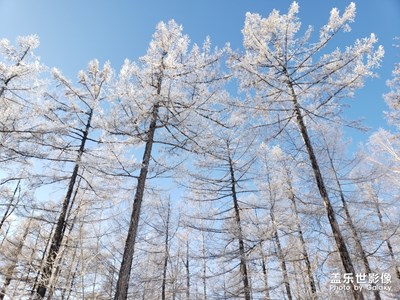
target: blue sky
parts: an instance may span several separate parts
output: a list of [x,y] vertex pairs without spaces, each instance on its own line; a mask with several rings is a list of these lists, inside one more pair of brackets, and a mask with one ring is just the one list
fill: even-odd
[[[273,8],[285,13],[292,1],[288,0],[149,0],[145,1],[127,0],[108,1],[102,0],[71,0],[67,1],[35,0],[0,0],[0,38],[7,38],[14,41],[17,36],[35,33],[40,37],[41,45],[36,52],[47,66],[60,68],[67,76],[74,78],[79,70],[85,68],[90,59],[97,58],[102,62],[110,60],[114,68],[118,69],[125,58],[134,60],[145,53],[157,22],[172,19],[183,25],[185,33],[189,35],[193,42],[200,43],[209,35],[214,45],[222,47],[226,42],[230,42],[233,48],[240,48],[242,40],[241,32],[246,11],[256,12],[266,17]],[[382,111],[387,108],[381,96],[388,91],[384,83],[390,76],[395,62],[400,62],[400,49],[393,48],[394,36],[400,36],[400,0],[360,0],[355,2],[357,6],[356,22],[352,24],[352,31],[348,34],[342,34],[335,42],[338,47],[349,45],[355,38],[367,37],[372,31],[378,36],[380,44],[384,45],[386,54],[379,73],[380,78],[368,81],[365,88],[359,91],[348,113],[353,118],[364,118],[367,125],[374,128],[386,126]],[[300,17],[304,26],[313,25],[316,31],[327,21],[332,7],[337,7],[342,11],[351,1],[337,0],[328,1],[316,0],[299,0],[300,10]]]

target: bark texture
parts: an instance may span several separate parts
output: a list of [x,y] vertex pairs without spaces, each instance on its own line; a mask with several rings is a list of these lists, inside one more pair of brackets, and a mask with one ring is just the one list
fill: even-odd
[[48,253],[46,261],[41,273],[41,280],[39,280],[38,286],[36,292],[37,299],[44,299],[48,286],[61,245],[66,227],[67,215],[70,205],[78,177],[81,160],[83,155],[91,126],[91,122],[93,114],[93,110],[90,110],[84,131],[82,136],[81,141],[73,171],[69,181],[68,189],[62,205],[61,211],[56,224],[51,242],[50,249]]
[[239,204],[236,191],[236,181],[233,162],[228,151],[228,157],[229,165],[231,180],[231,190],[234,209],[235,216],[236,228],[238,236],[237,238],[239,246],[240,264],[240,271],[242,278],[243,285],[244,291],[244,296],[246,300],[251,300],[251,294],[247,268],[246,255],[243,236],[242,227]]
[[142,165],[139,176],[135,195],[128,233],[126,241],[121,265],[118,278],[114,300],[123,300],[127,299],[130,275],[134,252],[135,244],[139,222],[140,212],[144,195],[145,187],[151,156],[158,115],[158,105],[153,106],[152,119],[147,134],[147,139],[142,161]]

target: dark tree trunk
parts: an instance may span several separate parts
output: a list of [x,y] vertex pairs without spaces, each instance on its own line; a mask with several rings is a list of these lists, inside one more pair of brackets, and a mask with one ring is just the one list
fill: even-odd
[[[346,221],[352,233],[356,248],[362,260],[366,273],[369,274],[373,273],[370,266],[367,256],[362,245],[361,240],[352,219],[343,191],[342,186],[338,177],[331,155],[328,150],[328,154],[331,167],[334,174],[335,182],[337,186],[342,204],[346,217]],[[375,300],[381,300],[380,293],[378,289],[373,289],[374,296]],[[371,283],[372,288],[376,286],[375,283]]]
[[127,298],[131,268],[133,259],[135,244],[139,222],[140,212],[145,190],[145,185],[147,177],[151,155],[158,116],[158,105],[153,106],[152,118],[147,135],[146,145],[142,160],[142,165],[139,176],[136,190],[130,222],[121,265],[118,278],[114,300],[126,300]]
[[[399,280],[400,278],[400,271],[397,260],[396,259],[394,253],[393,248],[391,244],[390,240],[386,235],[385,240],[386,238],[386,243],[389,253],[390,256],[393,262],[396,273],[396,276]],[[370,191],[374,200],[375,204],[376,211],[378,216],[381,228],[385,231],[384,232],[386,231],[385,225],[383,219],[382,212],[381,214],[379,199],[377,195],[372,191],[372,187]]]
[[278,232],[276,226],[275,216],[273,211],[273,207],[271,207],[270,213],[273,229],[273,237],[275,240],[277,248],[277,254],[280,264],[283,276],[283,279],[287,296],[289,300],[290,300],[294,299],[292,297],[290,284],[288,274],[287,267],[284,254],[283,255],[283,250],[280,241]]
[[311,299],[315,300],[317,297],[316,285],[312,274],[312,270],[310,261],[307,249],[305,240],[303,234],[302,228],[300,222],[295,196],[290,179],[291,178],[288,178],[289,190],[289,197],[292,202],[295,219],[297,228],[298,234],[302,248],[302,252],[303,256],[306,266],[307,270],[307,274],[309,281],[311,292]]
[[69,209],[73,194],[76,182],[78,178],[79,168],[82,156],[84,152],[89,133],[91,126],[91,122],[93,114],[91,109],[88,114],[88,118],[85,129],[82,136],[80,147],[78,151],[76,162],[69,183],[67,193],[65,197],[63,202],[61,211],[57,221],[56,225],[52,239],[50,249],[47,256],[46,262],[41,273],[41,279],[38,284],[36,292],[36,297],[39,299],[43,299],[45,295],[48,288],[49,281],[53,271],[55,261],[56,261],[63,238],[66,227],[67,215]]
[[262,246],[262,242],[261,241],[260,246],[261,260],[262,266],[262,270],[264,278],[264,284],[265,296],[265,300],[270,300],[271,298],[270,293],[269,289],[270,290],[268,282],[268,274],[267,259],[264,253]]
[[189,251],[189,241],[187,241],[186,246],[186,257],[184,265],[185,265],[186,273],[186,300],[190,300],[190,276]]
[[[267,180],[268,187],[270,206],[270,214],[272,225],[272,234],[274,235],[271,237],[275,240],[277,256],[279,261],[283,277],[283,281],[285,286],[286,294],[289,300],[292,300],[292,297],[290,284],[287,269],[285,258],[283,252],[280,241],[279,236],[277,229],[274,211],[275,202],[276,200],[273,192],[271,180],[271,175],[267,172],[266,182]],[[269,169],[268,164],[264,165]]]
[[230,156],[229,149],[228,151],[228,156],[230,172],[231,182],[231,187],[232,197],[235,215],[236,226],[238,237],[237,236],[239,246],[240,264],[240,271],[242,278],[244,290],[244,295],[246,300],[251,300],[251,295],[248,275],[247,266],[247,262],[243,236],[242,229],[239,204],[237,197],[236,188],[236,182],[234,170],[233,162]]
[[77,255],[78,247],[79,246],[75,245],[73,254],[71,259],[72,263],[71,262],[71,267],[68,271],[66,282],[68,283],[68,288],[64,289],[63,290],[61,296],[61,300],[69,299],[70,295],[75,283],[75,277],[79,263],[76,264],[75,268],[72,268],[72,266],[75,262],[76,257]]
[[[45,261],[46,255],[46,251],[47,253],[50,246],[51,240],[51,234],[47,240],[46,239],[46,244],[43,251],[42,256],[40,260],[42,265],[41,264],[41,269],[38,269],[36,272],[35,280],[34,280],[32,289],[31,290],[31,295],[30,300],[35,299],[35,294],[37,299],[37,296],[36,291],[38,284],[39,280],[40,280],[42,268]],[[40,236],[40,228],[35,243],[35,249],[31,249],[33,250],[31,254],[33,256],[35,252],[36,246],[38,244]],[[55,226],[55,224],[53,224],[51,228],[50,232],[53,233]]]
[[[48,285],[47,298],[48,299],[52,299],[55,287],[57,283],[57,277],[59,274],[61,270],[60,266],[62,265],[63,257],[65,255],[65,251],[62,251],[63,255],[61,255],[58,259],[60,263],[56,266],[55,267],[52,273],[52,275]],[[74,204],[77,197],[82,178],[80,177],[77,182],[76,185],[75,190],[70,203],[68,211],[67,210],[66,220],[70,220],[71,215]],[[72,233],[73,230],[77,219],[77,215],[75,215],[71,222],[70,221],[71,225],[69,228],[67,236]],[[66,248],[69,248],[69,241],[67,237],[66,246]],[[77,211],[79,211],[81,206],[80,202],[77,208]],[[65,229],[67,228],[64,228],[63,237],[65,236]],[[75,250],[76,252],[76,247]]]
[[[328,218],[339,253],[344,269],[346,273],[355,274],[355,270],[348,250],[340,229],[338,222],[337,223],[335,212],[329,197],[323,177],[311,142],[307,128],[304,122],[299,103],[291,81],[288,81],[288,85],[291,93],[294,110],[298,127],[306,148],[313,171],[317,186],[319,192],[324,204]],[[364,298],[362,293],[356,285],[355,283],[351,282],[351,286],[353,294],[355,300],[363,300]]]
[[169,254],[169,236],[170,216],[170,210],[171,210],[170,206],[170,202],[168,202],[167,213],[167,217],[165,225],[165,229],[164,250],[164,256],[163,269],[162,286],[162,290],[161,299],[164,300],[166,299],[166,285],[167,273]]
[[205,237],[203,230],[202,233],[202,277],[203,293],[202,300],[207,300],[207,265],[206,256]]

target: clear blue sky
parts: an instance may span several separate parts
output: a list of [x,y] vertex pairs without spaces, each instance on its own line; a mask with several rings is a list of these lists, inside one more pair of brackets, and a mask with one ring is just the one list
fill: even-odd
[[[240,48],[242,39],[241,31],[246,11],[256,12],[266,17],[273,8],[286,12],[292,0],[148,0],[144,1],[128,0],[67,0],[0,0],[0,38],[7,38],[14,42],[16,36],[37,33],[41,40],[41,45],[37,51],[44,64],[61,69],[68,76],[74,78],[78,70],[84,69],[90,59],[97,58],[102,62],[110,60],[115,69],[119,68],[125,58],[134,60],[145,53],[156,25],[160,21],[167,21],[172,18],[183,25],[185,33],[189,35],[193,42],[201,43],[208,34],[215,45],[222,46],[229,41],[233,48]],[[354,117],[365,117],[367,126],[376,128],[385,125],[382,111],[386,108],[381,95],[388,91],[384,83],[390,76],[394,63],[400,61],[400,49],[393,48],[394,36],[400,36],[400,0],[355,0],[357,7],[357,17],[350,34],[340,35],[340,39],[336,40],[338,46],[344,46],[350,43],[354,38],[368,36],[372,31],[378,36],[380,44],[384,45],[386,53],[382,67],[379,71],[380,78],[368,82],[365,88],[357,94],[349,114]],[[351,1],[299,0],[300,8],[300,17],[304,26],[313,25],[316,31],[327,21],[332,7],[337,7],[342,11]]]

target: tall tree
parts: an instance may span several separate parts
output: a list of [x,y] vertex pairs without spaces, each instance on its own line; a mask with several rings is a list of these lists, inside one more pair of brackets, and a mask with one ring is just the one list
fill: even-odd
[[142,142],[145,146],[140,164],[140,171],[137,177],[137,185],[134,197],[132,212],[114,299],[119,300],[126,299],[128,294],[129,281],[141,209],[146,187],[146,182],[151,166],[154,144],[163,144],[171,149],[189,149],[195,143],[193,137],[199,134],[201,130],[198,125],[202,118],[210,120],[214,117],[210,105],[219,94],[216,88],[221,77],[218,67],[221,51],[211,52],[209,39],[205,43],[201,50],[196,44],[189,51],[189,38],[182,33],[182,28],[174,20],[167,23],[159,23],[151,41],[147,54],[140,59],[140,64],[136,64],[126,61],[121,71],[117,91],[121,101],[117,104],[115,113],[119,116],[118,121],[110,125],[114,134],[127,136],[132,140]]
[[279,150],[279,147],[276,147],[274,152],[275,156],[275,160],[277,160],[278,166],[284,178],[284,182],[286,183],[287,195],[288,199],[291,201],[295,224],[297,231],[298,237],[300,241],[302,255],[306,266],[306,270],[309,282],[311,298],[313,299],[317,299],[317,295],[316,284],[314,279],[310,256],[309,256],[301,222],[299,210],[298,206],[299,198],[296,194],[294,183],[294,175],[296,167],[295,168],[295,163],[291,157],[285,156],[283,152]]
[[[400,269],[398,261],[396,258],[395,252],[390,238],[398,229],[398,224],[392,222],[386,225],[385,223],[382,211],[382,204],[379,198],[379,192],[377,189],[376,184],[373,182],[368,184],[364,189],[368,197],[372,200],[374,208],[375,208],[377,217],[378,217],[380,228],[383,232],[383,238],[385,242],[389,255],[392,264],[396,274],[396,278],[400,279]],[[388,207],[393,208],[393,204]]]
[[[260,188],[262,194],[266,196],[268,204],[269,215],[271,223],[271,231],[273,240],[276,247],[276,254],[279,262],[280,268],[282,275],[282,283],[285,288],[285,295],[289,300],[293,299],[293,294],[289,277],[289,273],[287,260],[287,256],[284,250],[280,235],[278,231],[278,227],[280,224],[280,216],[277,217],[278,205],[278,201],[280,197],[278,190],[279,182],[276,177],[274,179],[273,176],[275,175],[271,167],[271,164],[266,153],[263,153],[261,159],[262,168],[265,172],[260,173],[264,175],[260,178],[259,177],[261,187]],[[261,145],[261,148],[264,148],[264,145]]]
[[[336,8],[332,9],[328,23],[320,29],[319,40],[310,43],[312,28],[308,28],[303,35],[299,36],[301,24],[297,16],[299,7],[294,1],[286,15],[282,15],[275,9],[266,19],[257,14],[247,13],[243,31],[245,54],[233,54],[231,61],[231,67],[239,81],[242,89],[254,91],[254,96],[247,99],[242,106],[261,115],[266,123],[276,128],[274,135],[295,124],[303,143],[318,190],[325,207],[334,238],[345,272],[355,274],[353,263],[346,243],[338,223],[315,150],[315,146],[310,134],[313,122],[340,117],[341,99],[351,96],[354,91],[362,86],[365,78],[373,75],[372,69],[378,66],[383,55],[383,48],[374,49],[374,45],[377,41],[375,35],[356,41],[353,46],[348,46],[343,52],[339,48],[329,53],[324,52],[326,47],[340,31],[350,31],[349,23],[354,21],[355,13],[355,4],[351,3],[341,16]],[[351,282],[351,287],[355,299],[363,299],[362,292]]]
[[[327,167],[331,174],[332,187],[329,187],[335,191],[331,194],[337,193],[344,213],[345,224],[349,227],[354,243],[357,256],[360,257],[366,273],[369,274],[373,273],[370,263],[368,259],[368,255],[363,246],[361,233],[351,212],[351,205],[344,187],[346,183],[345,179],[350,174],[348,174],[357,163],[357,159],[346,159],[346,155],[344,147],[345,143],[341,130],[335,126],[328,127],[320,126],[320,130],[326,132],[322,136],[321,146],[328,162]],[[376,284],[372,282],[374,297],[377,300],[381,299],[379,290],[375,288]]]
[[61,136],[57,136],[51,135],[47,138],[42,138],[41,142],[51,152],[59,153],[57,158],[45,157],[51,161],[59,161],[71,164],[72,170],[68,178],[67,189],[56,223],[47,255],[41,271],[41,278],[38,283],[36,291],[36,296],[39,300],[44,298],[52,275],[55,269],[55,265],[67,226],[67,215],[72,203],[79,179],[82,175],[83,169],[82,165],[85,161],[85,157],[91,157],[88,150],[90,142],[97,141],[92,135],[98,127],[98,123],[101,113],[101,102],[107,97],[106,86],[110,82],[112,74],[111,68],[109,64],[105,64],[103,70],[99,70],[99,62],[95,60],[89,63],[87,72],[80,72],[79,77],[79,84],[77,88],[61,74],[58,70],[54,69],[53,74],[55,81],[62,87],[64,95],[54,94],[48,94],[49,102],[49,111],[45,116],[53,126],[57,128],[56,134],[66,132],[67,140],[60,140]]
[[[252,149],[254,145],[254,138],[243,128],[233,126],[225,131],[220,128],[214,129],[213,136],[209,136],[202,144],[205,152],[198,155],[195,165],[195,171],[190,173],[190,178],[191,201],[197,202],[201,206],[211,205],[210,209],[204,209],[199,216],[192,216],[193,220],[200,219],[199,224],[191,224],[195,228],[220,234],[221,241],[225,241],[219,254],[216,248],[214,252],[216,257],[231,256],[239,260],[239,278],[242,288],[235,292],[236,288],[230,291],[233,295],[251,299],[250,275],[247,256],[248,249],[246,235],[245,223],[243,216],[244,194],[250,192],[251,170],[255,161]],[[216,227],[202,228],[201,220],[211,221]],[[237,247],[232,244],[233,240],[237,245]]]
[[[400,141],[399,143],[400,129],[400,63],[396,63],[392,72],[392,78],[386,82],[390,91],[384,95],[384,99],[390,110],[386,112],[386,117],[389,124],[395,127],[393,130],[388,130],[380,129],[371,135],[368,146],[367,160],[373,164],[374,169],[377,169],[379,176],[373,181],[366,184],[365,190],[367,190],[367,195],[374,204],[374,208],[385,236],[385,242],[395,270],[397,279],[400,279],[400,268],[394,252],[387,226],[384,221],[383,202],[380,196],[380,192],[378,186],[388,186],[390,190],[400,187],[400,183],[398,177],[400,170]],[[393,198],[389,199],[390,207],[396,205],[397,201]],[[391,233],[397,230],[390,229]],[[395,46],[399,48],[400,44]],[[395,226],[398,224],[392,224]]]

